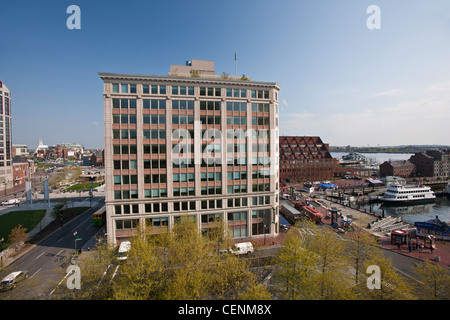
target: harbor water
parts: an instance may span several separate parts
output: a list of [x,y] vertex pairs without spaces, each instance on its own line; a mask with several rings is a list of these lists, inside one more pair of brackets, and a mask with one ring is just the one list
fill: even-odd
[[415,222],[421,222],[437,218],[442,221],[450,223],[450,198],[446,197],[437,197],[435,203],[418,204],[403,206],[391,206],[380,203],[375,203],[364,206],[368,211],[370,210],[377,215],[382,216],[384,212],[384,216],[400,217],[401,215],[403,221],[412,224]]
[[[385,216],[397,217],[402,216],[403,221],[413,224],[415,222],[420,222],[432,219],[438,217],[441,221],[450,222],[450,199],[447,197],[438,197],[434,203],[409,205],[407,206],[394,206],[384,205],[380,203],[376,203],[364,206],[368,210],[370,210],[380,216],[384,213]],[[406,153],[358,153],[368,159],[373,164],[378,165],[390,160],[407,160],[414,154]],[[331,156],[338,159],[348,154],[345,152],[331,152]]]

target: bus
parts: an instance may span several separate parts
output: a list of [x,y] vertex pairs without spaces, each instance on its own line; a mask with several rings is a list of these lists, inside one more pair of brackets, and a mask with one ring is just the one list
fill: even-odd
[[106,205],[104,206],[92,214],[92,225],[100,227],[103,226],[106,221]]
[[308,206],[303,206],[302,209],[304,214],[317,224],[323,223],[322,222],[322,214],[313,208]]

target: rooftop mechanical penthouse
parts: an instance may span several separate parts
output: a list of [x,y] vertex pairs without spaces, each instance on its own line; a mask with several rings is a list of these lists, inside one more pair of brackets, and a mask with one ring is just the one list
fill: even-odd
[[198,224],[199,231],[205,235],[220,223],[224,223],[234,239],[252,238],[277,235],[279,231],[278,209],[279,205],[279,166],[278,93],[281,87],[275,82],[257,82],[245,77],[233,77],[215,74],[213,61],[193,60],[181,66],[171,65],[169,75],[164,76],[99,73],[100,78],[104,81],[104,115],[107,230],[109,243],[118,244],[127,239],[140,228],[153,232],[168,232],[183,214],[192,216]]

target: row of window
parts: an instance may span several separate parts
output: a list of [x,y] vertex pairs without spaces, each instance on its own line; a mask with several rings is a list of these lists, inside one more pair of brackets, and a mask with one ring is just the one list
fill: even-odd
[[[114,190],[114,199],[117,200],[138,199],[138,192],[135,188],[131,190]],[[144,198],[163,198],[167,197],[167,188],[160,188],[158,189],[144,189]],[[173,188],[173,197],[182,197],[195,196],[195,187],[181,187],[179,188]],[[114,184],[126,184],[133,185],[137,184],[137,176],[133,175],[125,175],[121,176],[114,176]],[[222,194],[222,186],[201,186],[201,195],[218,195]],[[227,194],[234,194],[247,193],[247,184],[241,185],[231,185],[227,186]],[[266,192],[270,191],[270,184],[268,183],[252,184],[252,192]],[[149,179],[151,178],[149,174]]]
[[[136,114],[113,114],[113,124],[136,124]],[[157,124],[166,125],[166,115],[155,115],[143,115],[143,124],[150,124],[154,125]],[[194,115],[172,115],[172,124],[177,125],[181,125],[194,124]],[[200,122],[204,125],[221,125],[221,116],[217,115],[200,115]],[[247,116],[227,116],[227,125],[236,125],[243,126],[247,125]],[[252,117],[252,125],[269,125],[269,117]],[[113,129],[113,139],[120,139],[115,137],[114,131],[119,129]],[[135,139],[136,136],[134,132],[133,137],[128,139]],[[124,130],[136,130],[134,129],[121,129]],[[129,138],[122,137],[122,139],[127,139]],[[123,135],[127,137],[127,134]],[[122,136],[121,134],[116,136]]]
[[[137,99],[113,98],[113,108],[130,109],[135,109],[137,104]],[[166,100],[158,99],[143,99],[143,109],[157,109],[166,110]],[[194,100],[172,100],[172,110],[194,110]],[[200,101],[200,110],[210,110],[221,111],[221,101]],[[237,102],[227,102],[226,109],[227,107],[227,111],[232,111],[247,112],[247,103]],[[270,105],[267,103],[252,103],[252,112],[270,112]]]
[[[112,83],[112,93],[137,93],[137,84],[124,84]],[[142,87],[142,92],[145,94],[156,94],[165,95],[167,92],[167,87],[164,85],[148,85],[144,84]],[[194,87],[190,86],[171,86],[171,91],[173,95],[194,95]],[[202,96],[221,96],[221,88],[215,87],[199,87],[199,94]],[[247,98],[247,89],[238,89],[226,88],[226,97],[232,97]],[[265,90],[251,90],[251,97],[261,99],[269,99],[269,91]]]
[[[139,204],[125,204],[123,205],[115,205],[114,215],[139,214]],[[144,206],[144,213],[153,213],[168,212],[168,202],[163,202],[161,203],[158,202],[154,203],[146,203]],[[212,199],[210,200],[200,200],[200,210],[223,209],[224,204],[222,199]],[[173,206],[173,211],[196,211],[196,201],[188,201],[178,202],[172,202]],[[233,208],[248,207],[248,197],[240,197],[238,198],[230,198],[226,199],[227,208]],[[266,205],[270,205],[270,196],[261,196],[257,197],[251,197],[253,206]],[[266,211],[260,212],[262,210],[253,210],[253,218],[262,218],[271,213]],[[246,220],[246,215],[238,217],[232,213],[234,215],[231,220],[235,221],[238,220]],[[213,222],[210,216],[208,222]]]
[[[244,212],[231,212],[227,214],[228,221],[239,221],[242,222],[238,225],[230,226],[230,234],[232,238],[248,237],[247,226],[247,212],[243,211]],[[127,219],[125,220],[115,220],[115,230],[130,230],[138,228],[138,219]],[[255,222],[252,223],[252,234],[255,235],[267,233],[270,233],[269,218],[264,219],[267,221]],[[146,218],[146,225],[150,227],[163,228],[168,228],[168,217],[161,217],[159,218]],[[201,215],[201,223],[204,225],[210,223],[215,223],[218,219],[222,219],[221,214],[205,214]],[[206,237],[208,233],[208,228],[202,228],[202,236]],[[180,221],[180,217],[174,217],[174,222],[176,223]],[[253,216],[259,213],[252,213],[252,217],[254,220]],[[194,222],[197,217],[193,216]],[[212,229],[216,226],[213,224]]]

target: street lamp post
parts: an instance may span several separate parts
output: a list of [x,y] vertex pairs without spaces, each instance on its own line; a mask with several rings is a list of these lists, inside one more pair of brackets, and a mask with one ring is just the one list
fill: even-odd
[[267,226],[268,225],[264,224],[264,246],[266,243],[266,234]]
[[78,254],[77,245],[77,241],[81,240],[81,238],[77,238],[78,233],[77,232],[76,230],[73,234],[74,238],[74,244],[75,254]]

